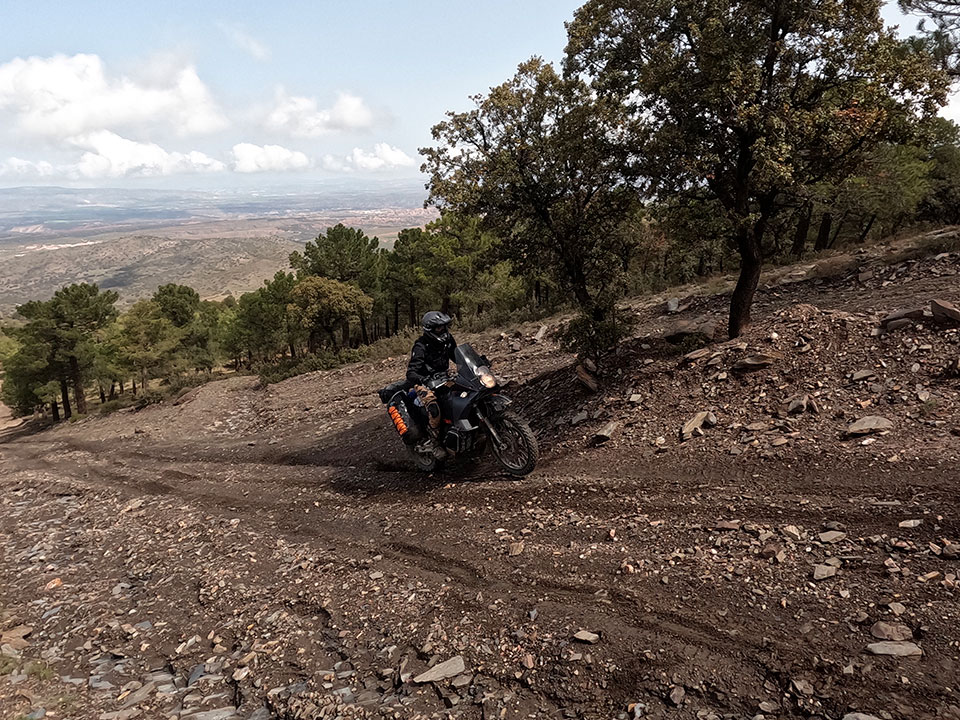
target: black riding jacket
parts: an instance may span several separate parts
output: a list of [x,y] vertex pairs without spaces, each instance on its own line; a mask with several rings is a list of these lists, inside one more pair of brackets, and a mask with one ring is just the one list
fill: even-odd
[[456,345],[454,338],[450,334],[445,342],[439,342],[424,333],[414,344],[408,366],[406,377],[408,382],[413,385],[420,385],[430,377],[439,373],[444,373],[448,370],[450,362],[454,360]]

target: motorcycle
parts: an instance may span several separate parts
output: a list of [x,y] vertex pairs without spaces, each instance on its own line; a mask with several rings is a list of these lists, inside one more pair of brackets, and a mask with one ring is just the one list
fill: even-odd
[[[508,473],[515,476],[525,476],[534,470],[539,457],[537,439],[526,420],[510,408],[512,401],[500,391],[499,382],[490,369],[490,361],[468,344],[461,344],[455,350],[456,374],[441,373],[430,378],[423,384],[435,393],[442,412],[442,421],[436,442],[455,457],[477,460],[489,445],[498,464]],[[428,473],[440,470],[445,461],[436,458],[429,442],[428,417],[415,391],[403,380],[381,389],[379,393],[394,426],[418,469]]]

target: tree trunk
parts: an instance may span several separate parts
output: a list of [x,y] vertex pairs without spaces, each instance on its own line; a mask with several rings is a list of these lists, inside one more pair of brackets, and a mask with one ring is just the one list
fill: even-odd
[[361,314],[359,318],[361,330],[361,337],[363,345],[368,345],[369,343],[365,317]]
[[805,247],[810,225],[812,213],[812,204],[807,204],[801,209],[797,225],[795,231],[791,253],[795,258],[801,258]]
[[146,392],[148,388],[148,380],[146,374],[145,367],[141,371],[141,391]]
[[416,303],[415,298],[412,294],[409,299],[409,321],[411,326],[415,328],[417,327],[416,308]]
[[828,248],[832,222],[832,217],[831,213],[827,212],[822,216],[815,244],[814,251],[819,252]]
[[116,397],[116,382],[112,380],[108,395],[108,400],[114,400]]
[[341,345],[345,348],[349,346],[350,336],[350,330],[349,321],[343,320],[341,327]]
[[69,361],[72,382],[74,386],[74,393],[76,409],[79,415],[83,415],[87,413],[86,401],[84,392],[83,381],[77,356],[70,356]]
[[102,385],[101,386],[98,382],[98,386],[101,405],[106,403],[106,395]]
[[131,380],[132,386],[132,393],[135,397],[137,394],[137,385],[136,380],[135,378]]
[[122,379],[118,381],[119,387],[119,394],[122,395],[125,393],[124,383]]
[[738,240],[738,248],[741,259],[741,266],[738,281],[731,297],[730,313],[728,327],[728,336],[732,339],[738,337],[745,326],[749,324],[751,317],[751,308],[762,270],[762,257],[757,233],[749,229],[741,231],[742,235]]
[[400,303],[397,297],[394,304],[394,334],[397,334],[399,331],[399,309]]
[[64,419],[70,419],[72,416],[72,411],[69,396],[69,389],[67,379],[65,374],[61,373],[59,379],[61,395],[61,402],[63,406],[64,414]]
[[297,356],[295,343],[291,340],[288,342],[290,354],[292,360],[296,360]]
[[534,297],[536,306],[541,306],[542,302],[541,283],[539,279],[536,279],[534,285]]
[[866,226],[862,231],[858,239],[858,244],[863,244],[866,240],[869,233],[877,217],[877,214],[872,214]]
[[833,248],[844,225],[849,213],[848,212],[844,212],[839,221],[833,234],[828,247],[832,249]]
[[450,316],[451,304],[451,298],[449,294],[445,294],[442,301],[441,312],[446,315]]
[[51,410],[52,415],[55,422],[59,422],[61,418],[60,417],[60,413],[58,404],[56,400],[52,400],[50,404]]
[[389,313],[385,313],[384,318],[384,337],[389,337],[391,333],[390,332],[390,317]]

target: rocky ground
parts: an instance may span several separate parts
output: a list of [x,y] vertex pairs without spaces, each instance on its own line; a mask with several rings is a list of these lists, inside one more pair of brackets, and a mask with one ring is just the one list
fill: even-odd
[[699,291],[636,301],[637,335],[599,370],[598,393],[587,390],[572,360],[550,340],[560,320],[468,339],[484,348],[542,439],[543,462],[528,479],[508,480],[487,463],[430,477],[412,473],[374,392],[401,374],[404,357],[304,376],[262,389],[252,377],[210,383],[175,402],[36,432],[26,425],[8,429],[0,440],[0,712],[2,718],[164,718],[190,720],[329,718],[880,718],[960,718],[958,455],[960,451],[960,335],[950,309],[960,301],[960,254],[939,254],[893,263],[883,252],[857,258],[829,274],[814,265],[773,276],[759,294],[754,324],[740,341],[701,344],[722,317],[725,299]]

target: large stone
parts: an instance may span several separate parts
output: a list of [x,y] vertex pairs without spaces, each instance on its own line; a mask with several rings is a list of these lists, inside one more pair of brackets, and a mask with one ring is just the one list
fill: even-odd
[[681,440],[686,441],[698,434],[702,434],[702,430],[703,426],[712,427],[716,425],[717,421],[715,414],[709,411],[701,411],[685,423],[681,431]]
[[818,539],[819,537],[820,542],[830,544],[838,542],[846,538],[846,533],[839,531],[830,530],[819,534]]
[[594,644],[599,641],[600,637],[597,633],[585,630],[580,630],[573,637],[577,641],[589,644]]
[[823,580],[835,576],[837,572],[837,568],[829,565],[819,564],[814,567],[813,574],[813,580],[818,581]]
[[590,392],[594,393],[598,392],[599,387],[596,379],[590,371],[585,365],[581,364],[576,366],[576,373],[579,380]]
[[0,633],[0,645],[8,645],[17,650],[21,650],[29,646],[29,642],[25,638],[32,633],[33,628],[25,625],[20,625],[8,630]]
[[886,655],[900,657],[910,657],[921,656],[923,653],[921,648],[913,642],[901,641],[886,641],[868,644],[866,651],[875,655]]
[[733,369],[740,372],[749,372],[769,367],[781,358],[777,355],[769,353],[757,353],[742,358],[733,365]]
[[849,436],[858,436],[867,435],[892,429],[894,424],[888,419],[881,416],[865,416],[848,426],[846,431]]
[[889,327],[891,323],[905,320],[909,322],[905,323],[909,325],[911,320],[923,318],[925,314],[923,308],[913,308],[911,309],[901,309],[891,312],[881,320],[881,325],[890,329],[896,329]]
[[413,682],[420,684],[436,682],[455,677],[463,673],[465,669],[463,657],[458,655],[446,661],[436,665],[414,678]]
[[718,323],[708,316],[701,316],[696,318],[687,320],[680,320],[664,333],[664,340],[677,344],[690,337],[697,337],[706,343],[714,340],[718,327]]
[[592,442],[596,445],[605,443],[611,439],[619,426],[619,422],[611,421],[604,426],[604,427],[597,431],[593,437]]
[[954,304],[944,300],[936,300],[931,300],[930,307],[935,321],[942,324],[960,324],[960,310]]
[[913,634],[910,628],[906,625],[902,623],[895,623],[883,621],[878,621],[872,626],[870,631],[872,636],[880,640],[897,641],[905,641],[913,639]]

